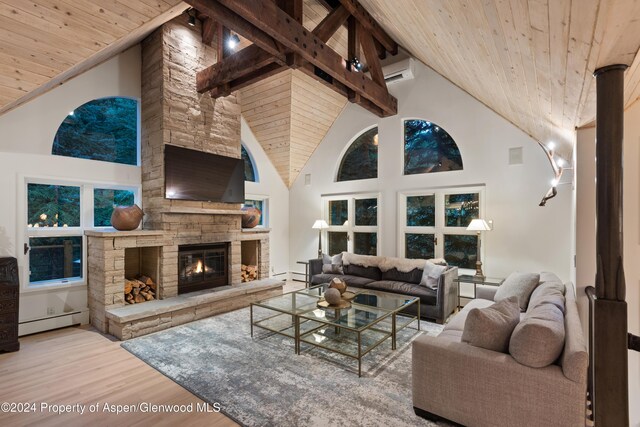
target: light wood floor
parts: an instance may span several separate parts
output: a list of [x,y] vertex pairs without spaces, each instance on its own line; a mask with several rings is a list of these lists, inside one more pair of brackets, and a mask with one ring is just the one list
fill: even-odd
[[[0,404],[7,402],[36,404],[38,410],[34,413],[8,413],[0,411],[0,427],[33,425],[60,426],[172,426],[236,426],[237,424],[222,414],[196,412],[197,404],[204,402],[122,348],[119,341],[113,340],[89,326],[81,327],[71,327],[20,338],[21,348],[19,352],[0,354]],[[116,414],[103,412],[103,404],[129,405],[141,402],[160,405],[176,404],[181,405],[193,404],[194,411],[190,413],[136,413]],[[48,404],[79,404],[87,406],[84,414],[75,413],[63,414],[40,412],[42,402]],[[304,287],[304,282],[287,282],[284,291],[288,292]],[[100,411],[89,414],[89,406],[99,403]]]
[[[0,413],[0,426],[27,426],[31,425],[64,426],[90,425],[95,426],[155,426],[170,425],[197,426],[236,426],[234,422],[219,413],[196,412],[196,404],[204,402],[122,348],[117,341],[113,341],[90,327],[71,327],[20,338],[21,348],[19,352],[0,354],[0,402],[37,403],[37,413]],[[154,404],[193,404],[193,413],[143,413],[112,414],[101,411],[105,403],[116,405],[130,405],[141,402]],[[49,404],[82,404],[88,407],[84,414],[73,413],[60,415],[40,412],[42,402]],[[89,406],[100,402],[100,410],[95,413],[89,413]]]

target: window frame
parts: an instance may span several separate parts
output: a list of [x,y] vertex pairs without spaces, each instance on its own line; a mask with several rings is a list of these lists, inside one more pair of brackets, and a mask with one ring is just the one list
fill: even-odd
[[[54,178],[46,176],[20,175],[18,182],[17,196],[20,202],[16,204],[17,210],[16,220],[17,224],[17,254],[21,267],[21,292],[24,293],[86,287],[88,263],[87,256],[87,239],[84,231],[91,230],[105,230],[111,228],[103,226],[94,227],[94,189],[118,189],[134,191],[134,203],[141,205],[141,185],[124,185],[111,182]],[[81,278],[55,279],[39,282],[32,284],[29,280],[29,252],[24,253],[25,243],[30,249],[29,238],[46,238],[49,237],[82,237],[82,255],[83,265]],[[80,187],[80,225],[76,227],[42,227],[36,228],[27,226],[28,200],[28,184],[54,185]]]
[[[245,200],[251,200],[262,201],[263,205],[263,210],[261,215],[262,224],[256,225],[255,229],[269,229],[269,215],[270,211],[269,200],[269,196],[249,193],[245,193]],[[242,206],[245,205],[243,201]]]
[[[357,132],[347,143],[342,149],[338,157],[339,160],[336,165],[333,175],[333,183],[346,183],[353,182],[370,181],[377,180],[379,176],[379,169],[378,168],[376,177],[342,181],[338,179],[344,159],[346,154],[349,149],[357,139],[365,133],[369,131],[374,128],[378,128],[378,144],[377,146],[379,151],[379,144],[380,140],[379,127],[378,122],[364,128]],[[377,165],[379,168],[379,155],[378,151]]]
[[[328,254],[329,244],[328,232],[347,232],[347,252],[354,253],[354,233],[376,233],[376,255],[380,256],[382,244],[381,231],[380,227],[381,223],[382,201],[381,193],[374,193],[368,192],[366,193],[354,193],[322,196],[322,218],[326,221],[329,226],[327,229],[322,230],[322,237],[324,240],[323,249]],[[373,199],[377,199],[376,218],[376,226],[359,226],[355,224],[355,201],[365,199]],[[330,225],[330,216],[329,201],[347,200],[347,225]]]
[[[400,160],[400,164],[401,176],[406,177],[428,175],[432,173],[449,172],[464,172],[464,161],[463,150],[450,133],[445,128],[431,120],[420,117],[415,117],[411,116],[409,117],[403,117],[401,121],[400,138],[402,145]],[[457,148],[462,161],[462,165],[461,169],[453,170],[407,174],[405,170],[406,149],[405,130],[405,121],[418,120],[431,123],[439,127],[443,130],[450,136]]]
[[[458,186],[454,187],[441,187],[405,190],[398,192],[397,213],[398,222],[397,237],[397,252],[400,257],[405,257],[406,251],[406,234],[433,234],[437,240],[434,246],[434,258],[444,258],[444,235],[477,235],[476,231],[467,231],[465,227],[456,227],[446,226],[445,203],[445,195],[457,194],[478,193],[479,203],[479,218],[483,218],[485,214],[484,204],[485,196],[485,186]],[[407,226],[407,197],[424,195],[435,195],[435,226],[431,227],[423,226]],[[459,268],[460,274],[474,274],[476,269]],[[484,259],[485,245],[480,245],[480,253],[481,259]]]
[[142,122],[141,113],[141,101],[140,97],[112,95],[101,97],[91,99],[75,107],[71,112],[72,112],[92,102],[104,99],[121,98],[132,100],[136,102],[136,164],[134,165],[104,160],[93,159],[89,159],[81,157],[70,156],[62,154],[56,154],[53,152],[54,148],[53,144],[60,128],[70,113],[68,113],[61,119],[60,123],[56,129],[53,139],[51,151],[50,155],[84,160],[96,161],[124,166],[141,167],[142,163],[141,144],[141,120]]
[[245,143],[241,141],[241,151],[243,147],[249,158],[251,166],[252,167],[255,180],[253,181],[249,181],[245,180],[245,182],[249,182],[258,183],[260,182],[260,178],[259,173],[255,159],[253,155]]

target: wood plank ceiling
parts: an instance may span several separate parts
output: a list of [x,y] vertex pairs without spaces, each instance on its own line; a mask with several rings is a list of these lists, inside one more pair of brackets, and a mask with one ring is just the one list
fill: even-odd
[[[298,70],[287,70],[240,90],[240,98],[243,116],[287,186],[291,186],[308,160],[346,104],[347,99]],[[309,31],[316,27],[328,13],[326,8],[316,0],[303,0],[303,24]],[[341,27],[328,42],[329,46],[344,57],[347,58],[347,28]]]
[[[415,56],[540,142],[557,141],[560,155],[570,160],[575,128],[591,122],[595,115],[595,83],[591,75],[595,68],[615,63],[632,65],[626,73],[625,94],[627,106],[640,98],[640,1],[631,0],[359,0],[395,40]],[[163,23],[185,10],[189,6],[178,0],[0,0],[0,114],[30,100],[131,46]],[[244,89],[247,105],[242,107],[250,125],[276,165],[286,183],[290,185],[346,102],[318,83],[303,77],[295,70]],[[303,24],[310,30],[328,13],[318,0],[305,0]],[[280,90],[290,94],[288,112],[281,99],[276,109],[271,100],[254,95],[268,90],[267,85],[283,80]],[[328,43],[331,47],[346,56],[347,34],[342,27]],[[267,138],[269,127],[282,126],[281,140]],[[318,94],[325,104],[309,99],[306,89]]]
[[359,0],[362,4],[396,41],[425,63],[543,144],[554,141],[561,156],[570,161],[575,136],[574,129],[590,122],[595,118],[595,82],[591,74],[599,67],[619,63],[632,65],[626,73],[626,106],[640,98],[640,60],[636,57],[640,44],[640,0],[413,0]]
[[47,91],[133,45],[159,26],[186,10],[189,6],[178,0],[0,0],[0,114],[5,112]]

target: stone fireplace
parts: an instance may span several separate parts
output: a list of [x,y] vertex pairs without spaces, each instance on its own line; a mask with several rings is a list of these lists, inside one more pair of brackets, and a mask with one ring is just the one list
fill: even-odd
[[[141,146],[143,229],[129,232],[112,231],[88,231],[89,297],[91,323],[98,329],[125,339],[247,305],[253,300],[282,292],[282,282],[269,279],[269,230],[242,229],[240,204],[233,204],[165,199],[164,152],[167,144],[240,159],[240,109],[235,94],[214,100],[209,94],[197,94],[195,73],[216,61],[216,49],[202,43],[200,22],[194,27],[188,26],[186,15],[181,15],[155,31],[142,42]],[[129,306],[124,298],[124,279],[135,267],[144,270],[137,273],[151,276],[156,286],[155,300]],[[242,283],[241,274],[244,241],[253,241],[246,247],[251,247],[260,280],[250,283]],[[146,258],[136,265],[136,256]]]
[[178,294],[214,288],[220,286],[228,285],[228,243],[217,244],[190,245],[180,246],[178,256]]

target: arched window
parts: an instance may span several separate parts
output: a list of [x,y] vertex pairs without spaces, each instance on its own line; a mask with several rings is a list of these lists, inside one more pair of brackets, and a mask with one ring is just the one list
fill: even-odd
[[416,119],[404,121],[404,175],[461,170],[463,169],[463,164],[460,152],[455,142],[447,132],[436,124],[428,121]]
[[241,156],[244,161],[244,181],[257,182],[257,175],[256,171],[255,166],[251,157],[245,147],[241,144]]
[[86,103],[69,113],[57,130],[53,143],[52,154],[57,155],[133,165],[138,165],[138,100],[121,97],[108,97],[94,100]]
[[337,176],[337,181],[347,181],[373,178],[377,178],[378,166],[378,128],[374,127],[360,134],[352,143],[347,150],[342,159]]

